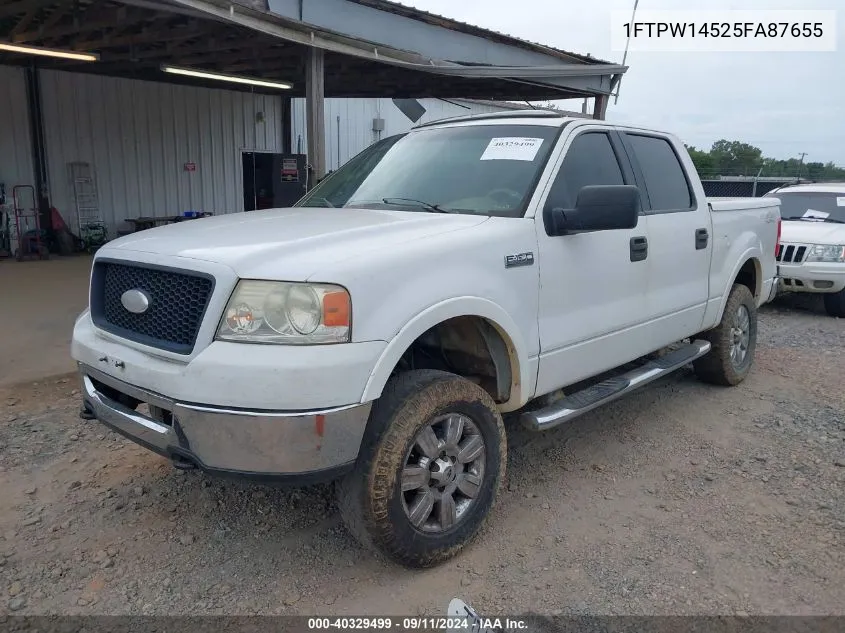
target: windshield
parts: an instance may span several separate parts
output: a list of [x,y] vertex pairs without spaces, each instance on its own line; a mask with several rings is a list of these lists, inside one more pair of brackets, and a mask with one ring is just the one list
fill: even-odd
[[559,131],[560,127],[512,125],[473,125],[435,129],[424,129],[382,140],[365,150],[317,185],[296,206],[312,207],[383,208],[422,212],[461,213],[521,218]]
[[820,221],[845,222],[845,193],[827,192],[782,192],[770,194],[770,197],[778,197],[781,201],[781,218],[786,219],[802,219]]

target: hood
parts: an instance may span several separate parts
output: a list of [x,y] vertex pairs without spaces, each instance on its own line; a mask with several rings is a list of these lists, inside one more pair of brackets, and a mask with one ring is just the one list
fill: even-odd
[[787,243],[797,243],[831,245],[845,244],[845,225],[826,222],[813,222],[801,220],[797,221],[782,221],[781,241]]
[[249,277],[252,271],[272,269],[289,281],[305,281],[316,269],[379,249],[386,244],[394,245],[475,226],[489,219],[485,216],[345,208],[291,208],[238,213],[180,222],[127,235],[109,243],[98,252],[108,256],[130,258],[133,251],[195,259],[224,264],[231,268],[241,277]]

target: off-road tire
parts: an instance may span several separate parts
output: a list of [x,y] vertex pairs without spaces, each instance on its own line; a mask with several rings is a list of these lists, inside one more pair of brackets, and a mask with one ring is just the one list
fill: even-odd
[[845,289],[836,293],[824,294],[824,303],[827,314],[832,317],[845,318]]
[[[345,524],[354,537],[365,546],[380,551],[391,559],[407,567],[420,568],[433,566],[455,555],[478,534],[495,503],[505,474],[507,447],[503,420],[490,395],[474,383],[450,373],[433,370],[416,370],[397,375],[388,382],[381,397],[374,403],[355,469],[337,484],[337,501]],[[478,429],[484,441],[485,469],[480,489],[466,515],[451,529],[437,533],[422,532],[412,525],[403,508],[400,474],[418,431],[438,415],[454,412],[468,416]]]
[[[748,287],[740,284],[733,284],[721,321],[717,327],[696,337],[711,342],[711,351],[693,363],[695,372],[699,379],[708,383],[725,386],[735,386],[745,379],[753,366],[757,335],[757,312],[754,298]],[[732,329],[735,325],[737,312],[742,304],[746,307],[750,319],[749,330],[749,341],[746,357],[738,366],[731,358]]]

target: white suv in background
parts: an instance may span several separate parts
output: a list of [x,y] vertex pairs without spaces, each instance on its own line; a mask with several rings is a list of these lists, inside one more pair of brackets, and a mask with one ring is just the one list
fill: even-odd
[[845,183],[816,183],[783,187],[766,194],[781,199],[782,230],[781,242],[777,255],[780,278],[780,291],[787,292],[825,293],[824,302],[828,315],[845,318]]

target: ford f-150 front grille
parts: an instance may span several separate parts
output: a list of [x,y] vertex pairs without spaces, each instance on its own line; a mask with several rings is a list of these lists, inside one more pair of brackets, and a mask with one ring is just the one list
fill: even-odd
[[90,304],[93,323],[102,329],[132,341],[180,354],[190,354],[193,350],[199,330],[214,288],[214,278],[206,274],[143,264],[117,262],[113,260],[97,260],[92,273]]
[[806,254],[807,247],[802,245],[785,244],[781,244],[777,252],[776,258],[779,263],[802,263]]

